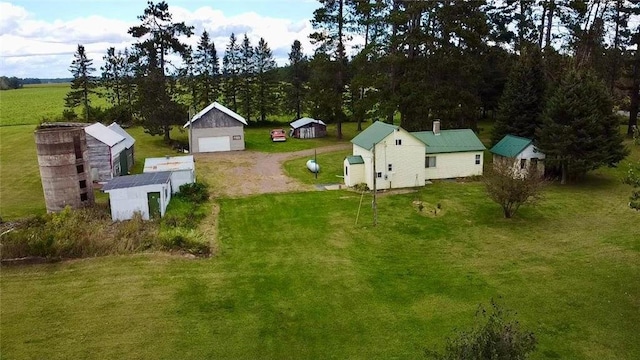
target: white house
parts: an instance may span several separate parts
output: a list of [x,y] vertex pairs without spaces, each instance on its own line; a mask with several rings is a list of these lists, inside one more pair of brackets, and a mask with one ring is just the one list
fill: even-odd
[[[373,177],[376,176],[376,189],[383,189],[423,186],[427,180],[473,176],[482,174],[484,145],[470,129],[440,130],[439,124],[436,120],[433,131],[417,132],[410,133],[399,127],[380,122],[376,122],[353,139],[353,155],[346,158],[344,162],[344,178],[346,186],[353,186],[360,183],[366,183],[369,188],[373,188]],[[375,156],[375,171],[372,163]]]
[[117,133],[100,123],[95,123],[84,128],[86,134],[89,162],[93,181],[106,181],[116,176],[119,176],[128,173],[122,169],[128,169],[128,162],[125,150],[126,148],[125,137]]
[[195,181],[195,165],[194,158],[191,154],[187,156],[182,156],[155,158],[146,158],[143,171],[145,173],[160,172],[167,171],[171,172],[171,182],[172,194],[179,192],[180,185],[194,183]]
[[117,221],[131,219],[136,212],[140,212],[143,219],[158,218],[164,216],[171,197],[171,172],[155,172],[135,175],[124,176],[113,178],[103,186],[102,190],[109,194],[112,221]]
[[513,169],[515,175],[524,175],[530,166],[535,166],[540,173],[544,173],[544,164],[545,154],[535,147],[533,140],[513,135],[506,135],[494,146],[489,150],[493,155],[493,163],[496,164],[502,161],[506,161],[512,163]]
[[127,162],[121,162],[121,173],[126,174],[130,173],[131,169],[135,163],[135,149],[134,147],[135,143],[135,139],[117,123],[115,121],[107,127],[111,130],[117,133],[125,138],[124,142],[125,150],[125,155]]
[[248,125],[246,119],[215,101],[197,114],[188,122],[182,127],[189,128],[189,145],[191,153],[200,153],[239,150],[245,150],[244,126]]
[[485,147],[476,135],[471,129],[461,129],[441,130],[439,121],[434,121],[432,131],[413,132],[412,134],[421,140],[425,145],[425,159],[424,163],[425,175],[425,179],[429,180],[459,178],[483,175],[484,157],[484,153]]

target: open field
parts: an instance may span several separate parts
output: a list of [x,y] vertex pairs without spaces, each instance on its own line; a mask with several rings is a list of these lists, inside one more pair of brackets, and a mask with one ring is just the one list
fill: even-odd
[[[619,168],[594,171],[580,186],[551,185],[538,207],[522,207],[514,219],[504,220],[499,206],[489,201],[480,182],[440,181],[411,193],[381,195],[378,199],[378,227],[372,227],[371,197],[347,190],[214,198],[212,214],[200,226],[206,238],[215,238],[215,256],[201,261],[160,253],[106,257],[27,266],[3,266],[0,276],[0,357],[10,359],[124,358],[129,359],[221,358],[226,359],[281,358],[386,358],[420,359],[424,348],[442,348],[445,338],[470,325],[478,305],[497,297],[502,305],[517,312],[517,319],[540,340],[534,359],[639,359],[640,351],[640,214],[626,207],[631,188],[620,181],[626,170],[626,160]],[[0,126],[0,214],[5,220],[45,211],[35,153],[32,125]],[[317,181],[304,166],[308,156],[284,163],[285,172],[304,184],[337,182],[346,150],[317,155],[322,170]],[[247,130],[247,148],[271,153],[307,149],[336,139],[287,141],[283,144],[268,143],[268,127]],[[140,128],[133,128],[139,171],[144,157],[172,154],[159,137],[150,137]],[[640,147],[634,147],[628,160],[640,161]],[[207,179],[217,175],[201,168],[197,176]],[[185,140],[187,134],[175,128],[172,137]],[[356,124],[348,124],[344,132],[353,136]],[[418,199],[426,206],[421,213],[413,203]],[[438,214],[431,213],[438,202],[443,207]],[[480,138],[486,139],[487,125]]]
[[[102,258],[53,264],[3,268],[1,317],[2,355],[8,358],[310,358],[420,358],[423,347],[439,347],[454,328],[470,325],[477,305],[498,297],[506,307],[516,310],[524,327],[535,332],[541,342],[534,358],[593,359],[635,359],[640,357],[640,313],[638,309],[640,269],[638,214],[625,207],[627,190],[608,175],[597,174],[580,187],[552,187],[538,208],[523,208],[515,220],[502,220],[499,207],[487,201],[481,184],[440,182],[412,194],[380,196],[378,228],[371,227],[370,197],[365,198],[358,223],[354,224],[360,195],[346,191],[282,194],[220,200],[218,255],[209,260],[191,260],[160,254]],[[436,217],[420,214],[411,203],[417,198],[428,204],[443,203],[442,212]]]

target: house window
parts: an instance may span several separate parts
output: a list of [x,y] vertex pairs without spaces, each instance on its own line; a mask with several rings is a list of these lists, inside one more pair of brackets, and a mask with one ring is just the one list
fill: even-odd
[[521,169],[525,169],[526,165],[526,159],[521,159],[520,162],[520,167]]
[[435,168],[436,166],[436,157],[434,156],[426,156],[425,159],[425,168]]
[[87,193],[84,193],[80,194],[80,200],[83,201],[87,201],[88,199],[88,197]]
[[396,139],[395,142],[396,145],[398,146],[402,145],[402,139]]
[[85,189],[87,186],[86,180],[82,180],[80,181],[79,182],[79,186],[81,189]]
[[388,170],[389,172],[393,171],[393,167],[392,164],[388,164]]
[[382,172],[377,172],[377,178],[382,178]]
[[81,146],[81,144],[79,136],[74,136],[73,141],[75,155],[76,159],[82,159],[83,157]]
[[79,174],[80,174],[84,172],[84,166],[82,165],[77,165],[76,167],[78,175]]
[[345,175],[348,175],[348,167],[345,167]]
[[241,135],[233,135],[232,139],[235,140],[241,140]]
[[478,165],[481,163],[481,155],[477,154],[476,156],[475,154],[475,164]]

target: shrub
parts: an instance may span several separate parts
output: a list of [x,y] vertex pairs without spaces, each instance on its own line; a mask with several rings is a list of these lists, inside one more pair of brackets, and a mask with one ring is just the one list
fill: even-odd
[[163,249],[164,250],[184,252],[198,256],[209,256],[211,252],[209,245],[202,238],[200,234],[193,230],[189,230],[180,228],[165,230],[160,236],[160,243]]
[[201,204],[209,199],[208,185],[204,183],[200,182],[193,182],[195,183],[180,185],[179,191],[175,196],[180,197],[197,204]]
[[369,191],[370,190],[367,184],[365,183],[358,183],[360,184],[356,184],[353,188],[357,191],[361,192],[365,191]]
[[461,331],[455,338],[448,338],[444,353],[440,353],[425,349],[425,355],[430,358],[441,360],[467,359],[472,360],[511,360],[526,359],[530,353],[534,351],[537,344],[537,340],[533,333],[521,329],[517,321],[508,319],[510,312],[504,309],[492,300],[490,309],[486,309],[481,305],[475,317],[482,319],[483,323],[477,325],[469,331]]

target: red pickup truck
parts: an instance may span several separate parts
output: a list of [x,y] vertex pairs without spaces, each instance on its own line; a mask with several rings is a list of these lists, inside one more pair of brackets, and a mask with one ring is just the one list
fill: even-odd
[[281,142],[286,141],[286,134],[284,130],[282,129],[273,129],[270,134],[271,140],[274,142]]

